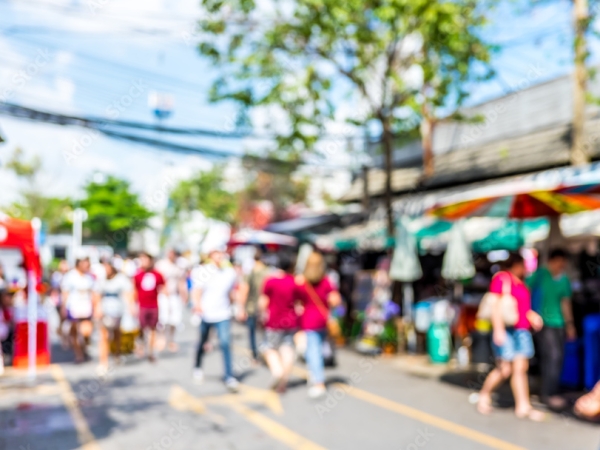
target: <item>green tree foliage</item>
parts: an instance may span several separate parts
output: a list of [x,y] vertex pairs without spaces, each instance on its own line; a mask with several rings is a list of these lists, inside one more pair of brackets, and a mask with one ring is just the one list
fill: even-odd
[[333,119],[343,90],[356,105],[353,123],[362,124],[375,119],[381,129],[388,176],[386,201],[390,232],[393,228],[391,201],[391,156],[394,134],[413,129],[423,115],[433,119],[440,108],[459,105],[464,97],[463,83],[472,76],[474,63],[489,61],[489,49],[477,35],[477,28],[485,23],[483,3],[472,0],[303,0],[259,2],[252,0],[201,0],[210,17],[200,23],[202,34],[199,50],[219,68],[221,76],[214,83],[211,94],[214,101],[233,100],[244,107],[277,106],[288,125],[286,132],[277,134],[278,152],[298,154],[303,151],[312,151],[327,122]]
[[90,181],[84,186],[85,198],[79,202],[79,206],[86,210],[89,218],[83,224],[85,238],[105,242],[117,248],[126,248],[129,234],[130,232],[140,230],[146,227],[148,219],[154,215],[141,204],[137,195],[131,191],[129,182],[112,176],[108,176],[100,182]]
[[20,200],[3,207],[8,215],[25,220],[30,220],[36,217],[40,218],[48,233],[66,232],[70,230],[69,215],[72,210],[72,200],[68,198],[51,197],[43,195],[38,185],[38,178],[42,167],[42,163],[39,157],[34,157],[29,160],[25,159],[22,149],[16,148],[4,166],[22,180],[24,186],[20,191]]
[[170,193],[170,213],[173,218],[178,218],[181,212],[187,212],[200,211],[205,217],[216,220],[230,222],[234,219],[237,201],[234,194],[228,191],[223,187],[224,183],[223,168],[219,167],[215,167],[209,171],[202,171],[197,173],[190,179],[180,181]]

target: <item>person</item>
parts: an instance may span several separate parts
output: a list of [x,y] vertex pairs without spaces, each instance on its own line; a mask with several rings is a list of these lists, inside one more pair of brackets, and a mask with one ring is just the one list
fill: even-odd
[[308,256],[303,274],[296,278],[296,291],[295,298],[299,300],[303,306],[303,311],[300,317],[300,327],[306,334],[306,360],[309,371],[309,387],[308,394],[310,398],[319,398],[326,395],[323,346],[327,333],[327,325],[330,307],[337,307],[341,302],[340,294],[333,286],[331,282],[325,275],[326,268],[322,253],[314,252]]
[[265,280],[260,301],[260,308],[265,318],[265,337],[262,347],[264,357],[273,377],[272,389],[281,393],[286,390],[295,359],[294,336],[298,329],[298,318],[295,308],[295,279],[293,274],[295,266],[293,259],[285,255],[280,255],[278,265],[279,270]]
[[187,302],[187,287],[185,271],[178,263],[179,256],[175,250],[171,249],[167,253],[166,257],[156,263],[156,270],[161,273],[166,282],[164,293],[159,296],[159,322],[164,326],[164,330],[167,348],[171,352],[176,352],[178,349],[175,339],[175,331],[182,323],[184,306]]
[[4,268],[2,264],[0,264],[0,289],[4,289],[7,288],[8,285],[4,271]]
[[75,263],[75,268],[67,273],[64,277],[61,284],[61,290],[63,295],[62,310],[62,314],[71,323],[70,334],[71,344],[74,350],[75,354],[76,363],[81,363],[86,359],[87,355],[86,348],[93,328],[91,322],[93,315],[93,290],[95,286],[95,280],[89,272],[90,268],[90,262],[88,257],[77,259]]
[[133,286],[129,278],[124,273],[119,273],[112,263],[107,261],[103,262],[106,273],[106,278],[97,282],[96,293],[96,316],[99,320],[100,324],[99,357],[100,363],[98,371],[100,376],[108,376],[109,364],[110,345],[111,339],[115,342],[116,356],[117,363],[119,361],[121,341],[120,323],[126,308],[132,308],[133,302]]
[[56,309],[59,319],[59,323],[57,329],[57,333],[62,343],[63,347],[67,347],[68,342],[66,340],[63,332],[63,328],[66,318],[63,312],[62,303],[61,284],[65,274],[69,272],[69,264],[67,260],[63,259],[58,264],[57,270],[52,273],[50,281],[50,298]]
[[518,314],[518,322],[512,327],[505,326],[502,316],[501,303],[497,301],[492,313],[492,321],[493,338],[492,347],[498,364],[488,375],[479,394],[477,408],[480,413],[486,415],[492,412],[492,392],[502,383],[512,375],[511,386],[515,401],[515,413],[518,418],[525,418],[535,421],[541,421],[545,419],[545,415],[540,411],[533,409],[529,396],[528,369],[529,361],[534,355],[534,348],[530,327],[539,332],[543,325],[542,318],[531,309],[531,299],[530,292],[524,280],[526,270],[523,257],[518,253],[511,253],[505,263],[505,270],[499,272],[493,277],[490,288],[490,293],[501,294],[509,290],[512,296],[516,299]]
[[153,362],[156,360],[154,352],[155,351],[156,329],[159,317],[158,300],[159,291],[161,292],[165,283],[163,276],[154,269],[154,260],[152,256],[146,252],[142,252],[139,256],[140,265],[140,269],[134,277],[135,293],[135,299],[139,309],[138,314],[141,333],[140,337],[142,346],[139,354],[143,355],[147,354],[149,361]]
[[567,263],[567,253],[561,249],[551,251],[546,266],[538,269],[528,280],[528,285],[532,292],[533,309],[541,315],[544,325],[541,331],[534,336],[536,341],[539,354],[541,377],[541,401],[553,409],[561,409],[566,407],[566,401],[559,394],[560,377],[562,372],[564,359],[565,340],[571,341],[577,339],[577,332],[574,325],[571,301],[571,286],[568,278],[565,274]]
[[584,395],[577,400],[574,407],[574,411],[576,415],[582,418],[590,420],[598,420],[600,417],[600,381],[595,386],[592,391],[585,395]]
[[7,284],[5,284],[0,286],[0,374],[1,376],[4,372],[5,357],[11,360],[13,355],[14,334],[15,332],[14,328],[13,297],[13,293]]
[[258,249],[254,256],[254,264],[250,273],[245,279],[241,287],[240,300],[241,304],[240,311],[241,316],[237,319],[241,321],[245,321],[248,327],[250,347],[254,362],[258,361],[258,349],[256,335],[256,331],[258,319],[258,303],[262,292],[265,279],[270,271],[269,267],[262,261],[262,253]]
[[192,273],[192,298],[194,306],[194,312],[201,318],[200,329],[200,337],[197,349],[193,377],[197,383],[201,383],[204,379],[202,364],[206,343],[208,342],[210,329],[216,328],[224,363],[224,379],[226,387],[233,392],[238,391],[239,383],[233,374],[231,348],[231,325],[233,293],[236,285],[237,275],[235,270],[225,259],[225,253],[220,250],[213,250],[209,255],[209,261],[205,264],[196,267]]

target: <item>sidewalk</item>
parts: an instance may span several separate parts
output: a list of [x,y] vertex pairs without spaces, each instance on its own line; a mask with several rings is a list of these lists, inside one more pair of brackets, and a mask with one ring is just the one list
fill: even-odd
[[435,364],[431,363],[429,357],[425,355],[398,354],[393,356],[383,356],[383,360],[388,360],[391,366],[408,374],[425,378],[439,378],[449,373],[455,372],[458,368],[455,362],[452,361],[447,364]]

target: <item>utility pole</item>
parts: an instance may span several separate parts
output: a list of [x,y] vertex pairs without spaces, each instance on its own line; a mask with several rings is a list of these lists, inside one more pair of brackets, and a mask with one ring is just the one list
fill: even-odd
[[589,15],[588,0],[574,0],[574,10],[575,32],[574,52],[575,56],[574,69],[573,114],[572,137],[571,160],[571,165],[584,165],[590,162],[590,158],[585,149],[584,140],[587,76],[586,61],[588,56],[586,35],[589,25]]

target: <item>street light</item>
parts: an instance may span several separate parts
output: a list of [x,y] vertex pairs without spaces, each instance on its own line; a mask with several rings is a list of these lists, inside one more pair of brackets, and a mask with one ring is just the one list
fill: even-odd
[[88,217],[87,211],[81,208],[76,208],[72,213],[71,217],[72,217],[73,228],[72,231],[72,242],[70,256],[69,254],[70,265],[74,268],[75,261],[78,254],[82,246],[82,224]]

